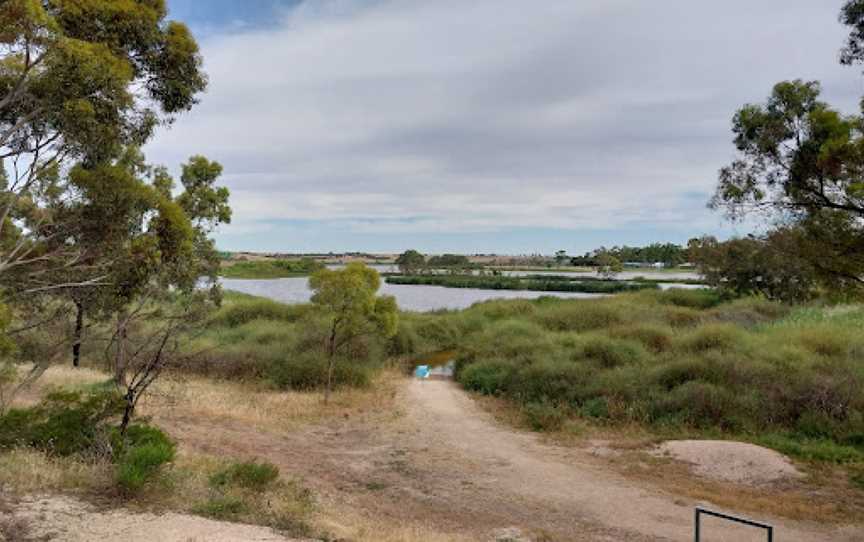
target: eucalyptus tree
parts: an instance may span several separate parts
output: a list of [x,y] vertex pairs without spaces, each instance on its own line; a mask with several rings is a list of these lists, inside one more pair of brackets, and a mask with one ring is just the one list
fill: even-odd
[[[83,255],[61,241],[69,234],[66,225],[52,212],[50,203],[74,196],[76,188],[67,175],[72,163],[92,167],[118,159],[127,146],[140,146],[151,137],[157,124],[171,121],[176,114],[189,109],[206,85],[196,42],[183,24],[166,20],[167,10],[164,0],[75,0],[3,0],[0,4],[0,171],[0,246],[0,284],[11,270],[35,265],[46,278],[45,266],[61,269],[76,265]],[[57,284],[44,284],[33,291],[71,287],[64,280]],[[100,278],[91,276],[81,282],[85,285]]]
[[313,292],[312,301],[325,314],[328,324],[327,336],[323,345],[327,362],[327,375],[325,391],[325,403],[329,401],[332,385],[333,371],[339,358],[352,341],[359,337],[370,335],[378,335],[389,338],[396,334],[398,322],[398,310],[395,299],[391,296],[380,296],[376,295],[380,287],[380,276],[376,271],[359,262],[354,262],[339,270],[323,269],[310,276],[309,285]]

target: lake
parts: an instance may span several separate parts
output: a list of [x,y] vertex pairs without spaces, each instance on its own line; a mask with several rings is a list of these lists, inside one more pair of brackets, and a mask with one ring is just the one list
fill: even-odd
[[[400,309],[421,312],[445,309],[464,309],[475,303],[492,299],[532,299],[544,296],[581,299],[603,297],[604,294],[596,294],[565,292],[543,292],[512,290],[494,290],[447,288],[438,286],[385,284],[382,279],[382,285],[379,293],[395,296]],[[267,279],[220,279],[225,289],[268,298],[285,303],[304,303],[310,301],[311,291],[308,287],[308,277]]]

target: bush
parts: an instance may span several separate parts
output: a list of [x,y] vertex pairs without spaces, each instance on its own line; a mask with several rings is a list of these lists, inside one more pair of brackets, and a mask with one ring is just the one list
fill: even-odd
[[232,486],[258,490],[264,490],[279,478],[279,471],[278,467],[268,462],[259,463],[255,461],[250,462],[236,462],[229,465],[210,477],[210,482],[212,486],[217,487]]
[[743,332],[737,327],[727,324],[710,324],[698,328],[692,331],[683,337],[680,342],[681,348],[691,352],[697,353],[712,350],[731,350],[743,344],[746,338]]
[[597,362],[602,366],[608,368],[637,363],[645,358],[647,354],[644,349],[639,343],[629,340],[615,339],[603,336],[599,336],[589,339],[584,346],[582,353],[585,357],[593,360]]
[[551,331],[584,331],[610,327],[620,324],[624,321],[623,310],[611,304],[594,301],[565,301],[547,307],[543,307],[536,317],[540,324]]
[[[309,351],[301,353],[286,352],[284,358],[278,359],[271,363],[267,369],[267,376],[274,385],[281,389],[308,390],[314,390],[322,388],[326,385],[327,377],[327,359],[322,352]],[[334,388],[345,387],[365,387],[369,385],[371,368],[356,360],[344,359],[337,359],[332,375]]]
[[693,289],[671,288],[660,293],[657,298],[660,303],[682,307],[696,309],[706,309],[717,306],[721,303],[722,299],[718,292],[712,289]]
[[522,413],[524,418],[533,431],[552,431],[560,429],[567,417],[563,409],[548,402],[537,402],[524,405],[522,409]]
[[690,308],[680,307],[668,307],[663,310],[663,316],[666,322],[673,327],[677,328],[694,327],[700,324],[703,320],[703,314],[696,310]]
[[161,466],[172,461],[176,453],[176,446],[165,433],[155,427],[143,425],[133,425],[128,427],[125,438],[115,435],[115,460],[117,464],[116,479],[118,486],[128,492],[136,492],[152,479]]
[[236,327],[257,320],[272,320],[286,322],[296,322],[313,310],[312,304],[290,305],[263,298],[245,297],[225,305],[211,319],[212,324],[218,326]]
[[22,409],[11,409],[4,415],[0,417],[0,448],[9,448],[19,446],[26,446],[39,449],[53,455],[66,456],[87,452],[95,447],[104,431],[104,424],[110,418],[122,412],[123,406],[122,400],[114,390],[98,390],[90,393],[59,391],[49,393],[41,403],[34,407]]
[[466,389],[482,393],[487,395],[491,395],[503,392],[506,388],[506,384],[513,373],[514,369],[512,365],[501,362],[478,362],[469,365],[458,372],[458,379]]
[[616,328],[610,332],[612,336],[624,339],[629,339],[637,341],[650,351],[654,353],[660,353],[665,352],[670,349],[673,343],[671,331],[667,328],[661,326],[649,325],[634,325],[636,326]]
[[710,383],[699,381],[689,381],[676,388],[669,393],[655,399],[652,405],[652,414],[655,421],[662,422],[672,420],[700,428],[716,428],[732,429],[736,421],[734,414],[734,398],[729,391],[721,387]]
[[523,403],[541,402],[548,402],[558,405],[577,405],[586,398],[588,385],[595,374],[594,370],[586,364],[562,360],[549,359],[522,367],[513,375],[508,391],[514,398]]

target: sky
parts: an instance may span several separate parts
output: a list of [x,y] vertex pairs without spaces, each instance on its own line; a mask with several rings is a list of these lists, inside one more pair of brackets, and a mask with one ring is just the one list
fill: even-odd
[[686,0],[535,0],[168,0],[171,17],[186,22],[199,40],[211,85],[196,107],[162,130],[145,150],[150,160],[175,170],[190,156],[200,153],[224,165],[223,183],[230,188],[234,219],[216,234],[220,249],[281,252],[402,251],[519,254],[550,253],[563,249],[575,255],[600,246],[686,241],[703,233],[725,237],[747,234],[753,225],[728,223],[721,214],[705,208],[721,168],[735,157],[730,128],[733,112],[744,104],[763,102],[776,82],[797,78],[822,81],[824,99],[847,113],[855,113],[864,82],[859,69],[840,66],[836,60],[846,32],[837,19],[843,0],[727,0],[721,3]]

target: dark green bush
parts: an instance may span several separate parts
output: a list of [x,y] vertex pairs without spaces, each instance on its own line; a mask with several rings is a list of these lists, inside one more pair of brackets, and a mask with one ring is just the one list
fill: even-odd
[[547,402],[534,402],[525,404],[522,408],[522,414],[525,420],[534,431],[552,431],[560,429],[563,425],[567,417],[567,415],[563,408]]
[[722,299],[718,292],[712,289],[693,289],[671,288],[658,295],[658,299],[661,303],[681,307],[696,309],[706,309],[717,306],[721,303]]
[[608,368],[637,363],[646,357],[647,353],[639,343],[633,341],[622,339],[615,339],[604,336],[596,336],[588,340],[583,347],[582,353],[585,357],[595,361],[604,367]]
[[612,336],[624,339],[631,339],[639,342],[650,351],[654,353],[660,353],[665,352],[672,347],[673,342],[671,330],[663,326],[646,324],[647,325],[638,325],[616,328],[610,331]]
[[116,480],[119,487],[128,492],[134,492],[139,490],[156,475],[161,466],[172,461],[176,454],[176,447],[166,434],[157,428],[145,425],[130,425],[124,438],[117,434],[113,437],[115,444]]
[[290,305],[263,298],[254,297],[244,298],[225,305],[211,319],[212,325],[235,327],[257,320],[271,320],[287,322],[296,322],[313,310],[312,304]]
[[582,301],[578,302],[560,303],[545,307],[537,313],[536,320],[546,328],[553,331],[584,331],[611,327],[621,324],[625,319],[625,311],[620,307],[597,301]]
[[728,350],[741,347],[746,339],[744,333],[738,328],[729,324],[709,324],[695,329],[683,337],[680,342],[681,347],[688,351],[697,353],[712,350]]
[[485,394],[490,395],[502,392],[506,389],[506,385],[514,371],[514,367],[509,364],[501,362],[490,362],[474,362],[458,372],[458,378],[465,388]]
[[57,391],[48,394],[40,404],[34,407],[22,409],[12,409],[0,418],[0,448],[9,448],[17,446],[33,447],[54,455],[65,456],[86,452],[94,447],[103,433],[106,421],[121,412],[123,407],[122,400],[114,390],[99,390],[88,394],[80,392]]
[[268,462],[262,462],[252,461],[250,462],[235,462],[222,469],[210,477],[210,483],[215,487],[219,487],[232,486],[258,490],[264,490],[279,478],[279,471],[278,467]]
[[542,402],[548,402],[558,405],[564,404],[577,405],[587,397],[587,386],[596,373],[588,364],[561,360],[554,360],[550,359],[524,366],[514,373],[508,386],[508,393],[521,403]]
[[[279,389],[313,390],[325,387],[327,379],[327,359],[321,351],[308,351],[296,353],[287,352],[284,358],[273,361],[267,369],[267,376]],[[333,370],[333,382],[334,388],[345,387],[367,387],[370,381],[372,368],[360,361],[348,359],[338,359]]]

